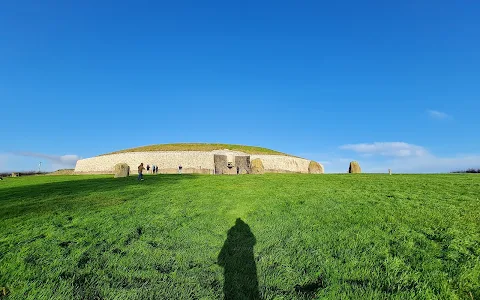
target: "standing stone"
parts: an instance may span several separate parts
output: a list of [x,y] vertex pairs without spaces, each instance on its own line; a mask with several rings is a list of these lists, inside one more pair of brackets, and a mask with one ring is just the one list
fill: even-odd
[[355,161],[351,161],[353,162],[350,162],[349,171],[349,173],[361,173],[361,169],[359,163]]
[[11,173],[11,177],[18,177],[19,175],[19,173]]
[[391,169],[388,169],[389,176],[390,175],[392,175],[392,173]]
[[235,159],[235,165],[237,169],[237,173],[240,174],[247,174],[251,173],[250,164],[250,156],[236,156]]
[[251,165],[250,166],[252,175],[253,174],[264,174],[265,172],[265,170],[262,162],[261,159],[258,158],[251,161]]
[[308,173],[313,174],[322,174],[324,173],[324,169],[322,165],[317,162],[313,161],[310,161],[308,168]]
[[129,172],[130,170],[129,166],[125,163],[118,163],[120,164],[116,164],[114,170],[114,178],[127,177],[129,176]]
[[215,174],[228,174],[229,170],[228,169],[227,163],[228,164],[226,155],[214,155],[214,162]]

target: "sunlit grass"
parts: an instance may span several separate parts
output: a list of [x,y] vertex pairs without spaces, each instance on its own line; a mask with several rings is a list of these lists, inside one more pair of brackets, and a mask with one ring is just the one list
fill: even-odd
[[300,299],[305,298],[356,299],[386,298],[391,299],[480,299],[480,175],[323,175],[267,174],[242,176],[174,175],[146,176],[145,182],[137,182],[135,177],[114,179],[109,176],[43,176],[8,178],[0,182],[0,287],[7,287],[10,299],[216,299],[223,298],[225,287],[230,293],[244,289],[253,289],[250,294],[266,299]]

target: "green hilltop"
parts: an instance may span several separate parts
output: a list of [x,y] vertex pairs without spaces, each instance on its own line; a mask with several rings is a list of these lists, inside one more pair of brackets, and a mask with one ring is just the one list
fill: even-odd
[[126,149],[104,154],[103,155],[122,153],[133,152],[165,151],[209,151],[229,149],[230,150],[243,152],[249,154],[259,154],[276,155],[280,155],[293,156],[288,154],[273,150],[261,147],[232,144],[208,143],[176,143],[174,144],[162,144],[150,145]]

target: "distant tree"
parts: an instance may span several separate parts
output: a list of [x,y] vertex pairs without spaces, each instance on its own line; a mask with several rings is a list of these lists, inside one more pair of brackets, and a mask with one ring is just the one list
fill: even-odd
[[49,173],[47,172],[29,171],[22,171],[20,172],[4,172],[0,173],[0,177],[6,177],[11,176],[12,173],[16,173],[20,175],[20,176],[37,175],[41,175]]
[[480,173],[480,169],[468,168],[470,169],[463,170],[453,171],[450,173]]

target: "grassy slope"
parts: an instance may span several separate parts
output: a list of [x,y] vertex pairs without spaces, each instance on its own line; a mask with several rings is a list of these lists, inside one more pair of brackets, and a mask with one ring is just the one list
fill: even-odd
[[[386,298],[407,299],[413,298],[480,299],[480,175],[308,175],[270,174],[242,176],[197,176],[181,175],[147,176],[144,182],[138,183],[135,178],[115,179],[103,176],[43,176],[6,179],[0,183],[0,286],[7,286],[11,291],[10,299],[92,299],[96,297],[111,299],[213,299],[222,297],[224,285],[258,292],[263,299],[283,298],[290,299],[315,296],[336,299]],[[248,225],[235,226],[227,240],[227,231],[234,225],[238,217]]]
[[197,143],[180,143],[178,144],[162,144],[145,146],[127,149],[114,152],[108,154],[131,152],[163,151],[208,151],[228,149],[231,150],[244,152],[248,154],[260,154],[281,155],[285,155],[290,156],[290,155],[269,149],[260,147],[253,146],[249,146],[230,144],[219,144]]

